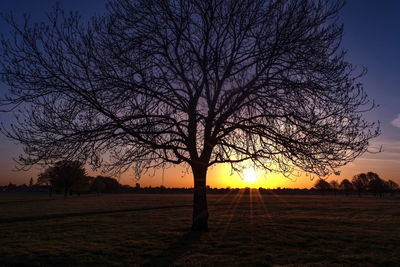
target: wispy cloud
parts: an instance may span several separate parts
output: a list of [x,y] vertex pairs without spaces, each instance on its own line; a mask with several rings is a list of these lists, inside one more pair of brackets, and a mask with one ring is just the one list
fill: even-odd
[[[368,151],[373,153],[366,153],[361,156],[360,159],[365,160],[385,160],[390,161],[394,160],[398,162],[400,161],[400,141],[395,140],[389,141],[391,140],[373,140],[370,144]],[[379,153],[375,153],[379,151],[381,151]]]
[[392,125],[395,127],[396,127],[400,128],[400,114],[398,114],[397,118],[396,118],[392,121]]

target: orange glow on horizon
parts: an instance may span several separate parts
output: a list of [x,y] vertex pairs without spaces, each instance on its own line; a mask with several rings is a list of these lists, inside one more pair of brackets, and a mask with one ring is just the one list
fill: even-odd
[[242,174],[240,175],[236,172],[232,171],[229,164],[222,164],[215,167],[209,172],[208,184],[212,187],[220,187],[243,188],[257,188],[261,187],[266,188],[289,187],[292,182],[290,179],[286,178],[281,174],[269,173],[263,170],[256,169],[250,166],[244,169]]
[[[289,179],[281,174],[267,172],[259,169],[255,169],[252,167],[245,168],[241,174],[231,170],[231,166],[228,164],[220,164],[209,168],[207,175],[207,185],[213,188],[247,188],[258,188],[260,187],[273,189],[279,187],[297,188],[312,187],[315,181],[311,181],[309,177],[302,179],[302,182],[297,180],[303,177],[294,177]],[[186,171],[183,167],[178,166],[169,168],[164,171],[164,187],[193,187],[193,177],[190,171]],[[120,177],[122,178],[120,182],[127,184],[134,185],[137,181],[142,186],[158,186],[162,185],[162,171],[158,171],[153,175],[145,175],[138,181],[128,176]]]
[[[209,168],[207,175],[207,185],[213,188],[225,188],[229,187],[234,188],[275,188],[279,187],[284,188],[310,188],[314,186],[316,179],[304,174],[291,176],[288,178],[280,174],[267,172],[257,169],[254,170],[256,178],[254,181],[250,181],[242,176],[232,171],[229,164],[220,164]],[[354,175],[371,171],[379,174],[382,179],[386,180],[390,179],[400,184],[399,169],[398,160],[390,154],[384,152],[377,154],[367,154],[348,164],[340,169],[341,173],[340,176],[330,176],[327,181],[336,180],[340,182],[345,178],[351,180]],[[143,187],[151,186],[155,187],[163,185],[166,187],[187,188],[193,187],[193,177],[190,168],[180,165],[176,165],[165,169],[164,174],[164,185],[162,182],[162,170],[156,170],[142,176],[140,180],[136,180],[131,171],[128,171],[117,178],[121,184],[133,186],[138,183]],[[0,166],[0,185],[6,185],[12,183],[19,185],[24,183],[28,184],[31,176],[35,182],[38,175],[44,169],[34,168],[27,172],[13,172],[11,167],[4,164]],[[108,175],[92,171],[87,167],[87,174],[92,176],[103,175]],[[396,148],[396,153],[400,154],[400,150]]]

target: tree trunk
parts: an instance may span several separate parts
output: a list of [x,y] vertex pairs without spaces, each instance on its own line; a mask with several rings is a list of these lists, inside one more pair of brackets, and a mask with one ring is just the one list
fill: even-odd
[[192,230],[197,231],[204,231],[208,230],[208,211],[206,193],[206,181],[207,167],[201,166],[197,167],[192,167],[194,179],[194,187],[193,210],[193,217]]

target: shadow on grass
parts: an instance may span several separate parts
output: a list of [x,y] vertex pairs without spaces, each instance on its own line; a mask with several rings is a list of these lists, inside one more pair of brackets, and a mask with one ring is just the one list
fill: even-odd
[[166,248],[165,248],[161,254],[153,256],[150,261],[144,264],[144,266],[170,266],[174,265],[174,262],[187,252],[191,250],[194,245],[200,242],[201,236],[205,233],[201,232],[192,231],[188,229],[187,232],[182,235],[175,240]]
[[[25,200],[19,199],[21,200],[9,200],[11,201],[4,200],[0,200],[0,205],[18,204],[29,203],[44,202],[59,201],[83,199],[90,198],[94,198],[99,196],[94,194],[90,195],[86,195],[78,196],[75,195],[66,197],[64,196],[53,197],[49,196],[46,194],[32,194],[28,193],[24,194],[25,193],[20,193],[19,196],[42,196],[45,198],[37,199],[31,199]],[[0,194],[4,194],[5,197],[7,193],[2,193]]]
[[84,216],[97,215],[108,214],[119,213],[139,211],[154,210],[180,208],[192,207],[192,205],[176,205],[172,206],[168,206],[148,207],[139,208],[123,209],[116,210],[100,211],[84,212],[74,213],[56,214],[39,216],[25,217],[8,218],[0,219],[0,223],[7,223],[24,222],[28,222],[42,220],[56,219],[72,217]]
[[[184,204],[182,205],[174,205],[162,206],[150,207],[132,208],[124,209],[99,211],[79,212],[74,213],[56,214],[38,216],[22,217],[0,218],[0,224],[6,223],[25,222],[29,222],[42,220],[59,219],[73,217],[86,216],[101,215],[105,214],[122,213],[139,211],[156,210],[168,209],[179,208],[185,208],[192,207],[192,204]],[[221,206],[227,204],[214,204],[213,206]]]

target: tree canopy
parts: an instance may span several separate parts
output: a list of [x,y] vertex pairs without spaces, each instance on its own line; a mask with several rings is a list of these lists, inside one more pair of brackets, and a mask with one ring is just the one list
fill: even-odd
[[[251,161],[254,166],[289,175],[295,168],[320,176],[328,175],[366,151],[370,139],[379,134],[379,129],[362,118],[363,112],[373,107],[358,79],[363,72],[358,72],[345,58],[345,53],[340,46],[343,30],[337,19],[343,1],[294,1],[237,0],[229,1],[165,0],[161,1],[143,0],[116,0],[109,3],[106,15],[92,19],[89,24],[84,24],[78,14],[65,15],[59,7],[50,15],[47,23],[17,25],[12,18],[6,18],[15,36],[9,40],[3,40],[0,60],[2,81],[9,85],[9,94],[1,100],[1,106],[16,110],[18,123],[1,128],[4,134],[22,144],[25,152],[19,159],[22,165],[53,162],[61,158],[86,161],[95,168],[100,167],[118,172],[132,167],[138,178],[146,170],[173,164],[186,163],[193,170],[195,191],[194,228],[206,228],[207,212],[205,192],[207,168],[217,163],[230,163],[234,169],[241,169],[243,161]],[[202,222],[195,224],[200,215]]]
[[44,172],[39,175],[38,180],[38,184],[42,184],[49,185],[55,190],[64,192],[66,196],[68,192],[72,194],[72,189],[73,190],[78,192],[82,190],[89,190],[89,180],[86,175],[86,172],[83,166],[82,162],[74,161],[63,160],[59,161],[52,166],[45,169]]
[[322,179],[318,179],[315,183],[314,188],[323,192],[327,191],[331,189],[331,184],[326,181]]

